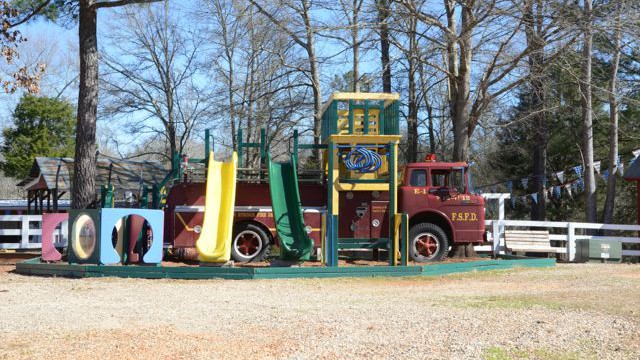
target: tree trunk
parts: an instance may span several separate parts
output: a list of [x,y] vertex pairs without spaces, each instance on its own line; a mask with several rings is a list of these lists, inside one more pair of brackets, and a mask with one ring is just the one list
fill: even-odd
[[[470,78],[472,51],[471,34],[470,23],[473,17],[470,5],[462,5],[461,28],[459,58],[457,73],[451,75],[456,76],[452,82],[456,85],[452,94],[452,102],[451,106],[453,126],[454,143],[453,154],[453,161],[467,161],[469,153],[469,144],[470,140],[469,125],[470,118],[469,114],[470,94]],[[454,61],[450,53],[450,61]],[[450,51],[456,52],[454,47]]]
[[384,93],[391,93],[392,90],[391,83],[390,54],[389,29],[387,21],[390,15],[389,0],[378,0],[378,10],[379,24],[381,51],[382,78],[383,90]]
[[618,116],[619,118],[617,95],[617,79],[621,54],[621,0],[616,3],[616,12],[614,36],[613,42],[614,46],[614,52],[612,62],[611,75],[609,85],[609,116],[610,120],[609,133],[609,139],[610,147],[608,156],[609,168],[608,173],[606,198],[603,213],[603,223],[613,223],[614,210],[616,190],[616,175],[618,155]]
[[[536,26],[541,21],[534,14],[533,0],[529,0],[525,4],[524,10],[525,30],[527,46],[538,50],[530,54],[528,59],[530,79],[529,83],[530,91],[530,112],[533,113],[533,121],[535,129],[532,170],[533,176],[533,186],[538,196],[538,202],[531,205],[531,220],[537,220],[542,221],[546,219],[546,180],[547,151],[548,137],[548,130],[547,117],[544,111],[545,101],[546,97],[544,85],[545,80],[544,69],[544,48],[543,39],[538,32],[541,29]],[[539,2],[537,6],[542,6]]]
[[585,164],[584,175],[586,202],[586,222],[597,222],[597,205],[595,175],[593,164],[594,157],[593,148],[593,121],[592,98],[592,44],[593,40],[592,29],[592,0],[584,0],[584,10],[583,19],[584,25],[583,34],[584,38],[583,49],[582,80],[580,84],[582,104],[582,109],[583,127],[582,131],[583,151]]
[[358,4],[358,0],[353,0],[352,4],[353,14],[352,28],[351,32],[352,38],[353,64],[353,92],[360,92],[360,85],[359,62],[359,33]]
[[95,202],[96,152],[96,129],[98,86],[98,59],[97,36],[97,17],[96,10],[89,7],[91,2],[87,0],[81,0],[79,14],[79,42],[80,64],[79,87],[76,134],[74,170],[72,188],[72,209],[82,209],[90,207]]
[[[174,154],[177,152],[181,151],[181,149],[178,149],[176,133],[175,126],[172,119],[170,118],[167,128],[167,135],[169,143],[169,151],[172,167],[173,169],[180,165],[174,163],[176,160]],[[180,161],[179,159],[176,161]]]
[[[467,161],[468,157],[469,141],[468,125],[470,118],[469,113],[470,75],[472,50],[471,43],[471,33],[468,27],[472,17],[470,4],[462,4],[461,29],[461,34],[459,39],[454,36],[457,32],[455,8],[456,4],[455,0],[444,0],[449,32],[447,39],[447,58],[449,73],[448,79],[449,87],[449,108],[453,125],[454,144],[453,153],[453,161]],[[453,244],[449,256],[454,258],[478,257],[472,244]]]
[[422,96],[422,100],[424,103],[427,114],[429,142],[429,154],[436,154],[436,145],[434,125],[434,120],[433,107],[430,101],[430,89],[426,83],[426,75],[424,69],[424,65],[422,62],[418,67],[418,71],[420,78]]
[[[310,11],[308,3],[303,0],[303,8],[302,15],[306,30],[306,50],[308,55],[314,98],[314,121],[313,125],[314,137],[314,145],[320,145],[321,141],[321,119],[322,95],[318,64],[315,48],[315,36],[310,19],[309,11]],[[317,160],[319,169],[322,169],[322,162],[320,149],[314,149],[314,158]]]
[[415,75],[416,75],[416,61],[418,48],[416,34],[417,20],[414,16],[410,21],[409,34],[409,54],[407,54],[408,62],[408,95],[407,138],[407,162],[412,163],[417,161],[418,143],[418,106]]

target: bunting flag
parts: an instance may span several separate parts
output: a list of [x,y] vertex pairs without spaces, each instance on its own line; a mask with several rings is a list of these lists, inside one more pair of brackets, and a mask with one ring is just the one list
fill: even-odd
[[[547,176],[555,177],[559,180],[559,184],[554,186],[562,186],[569,191],[573,190],[574,192],[584,189],[584,181],[583,177],[584,169],[583,165],[576,165],[562,171],[552,172],[544,176],[540,175],[530,176],[521,178],[520,182],[522,189],[527,190],[531,178],[538,179],[540,176],[543,180],[543,186],[550,192],[549,196],[553,197],[553,188],[546,188],[550,185],[553,187],[555,180],[548,180]],[[594,172],[598,173],[606,182],[608,177],[619,172],[622,176],[625,169],[625,165],[631,166],[636,161],[640,161],[640,148],[630,151],[633,155],[628,164],[623,163],[622,156],[618,155],[612,171],[608,171],[608,174],[603,176],[603,172],[608,169],[603,168],[602,161],[593,161]],[[518,184],[518,180],[506,180],[496,184],[483,186],[485,189],[489,189],[494,193],[506,186],[508,192],[513,194],[514,188],[519,188]],[[573,171],[577,176],[577,180],[567,180],[571,178],[570,171]],[[565,181],[572,181],[571,186],[564,186]],[[524,195],[522,201],[527,202],[528,195]],[[536,180],[536,186],[539,183]]]
[[621,157],[622,156],[618,155],[617,160],[617,165],[620,171],[620,175],[623,175],[624,171],[624,164],[621,159]]
[[561,187],[559,186],[554,186],[553,188],[553,192],[555,196],[557,199],[561,198]]
[[573,169],[576,174],[580,180],[582,177],[582,166],[580,165],[576,165],[578,166],[574,166]]
[[573,192],[577,192],[578,190],[578,182],[576,182],[578,181],[574,182],[571,185],[571,189],[572,187]]
[[605,182],[609,181],[608,180],[609,173],[608,169],[605,169],[601,174],[602,177]]
[[538,201],[538,195],[537,193],[533,193],[532,195],[531,193],[531,196],[533,200],[537,205]]
[[572,184],[567,184],[566,186],[565,184],[565,189],[566,189],[568,194],[571,198],[573,197],[572,192]]

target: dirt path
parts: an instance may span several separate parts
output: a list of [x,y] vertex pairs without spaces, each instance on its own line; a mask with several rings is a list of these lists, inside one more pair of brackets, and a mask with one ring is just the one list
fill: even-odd
[[238,281],[211,280],[203,281],[107,279],[67,279],[30,277],[0,272],[0,301],[4,310],[0,323],[0,359],[36,358],[167,359],[252,359],[256,358],[313,359],[408,359],[412,358],[499,359],[519,358],[554,359],[617,359],[640,358],[640,265],[558,265],[555,269],[516,270],[458,275],[432,278],[403,278],[331,279]]

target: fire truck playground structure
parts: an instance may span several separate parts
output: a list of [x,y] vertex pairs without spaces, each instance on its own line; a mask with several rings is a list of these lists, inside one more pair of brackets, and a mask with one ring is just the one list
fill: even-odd
[[[43,227],[43,256],[20,265],[18,271],[28,274],[56,274],[72,276],[103,276],[205,278],[212,277],[235,278],[330,276],[418,275],[519,266],[549,266],[555,263],[550,259],[488,260],[427,266],[408,266],[410,261],[439,261],[445,257],[450,245],[462,243],[481,244],[484,232],[484,203],[482,197],[469,193],[467,164],[430,162],[406,164],[401,178],[398,163],[398,147],[401,139],[399,121],[399,96],[395,94],[335,93],[323,107],[321,145],[300,144],[297,130],[292,134],[291,161],[281,164],[270,160],[266,131],[261,130],[259,142],[244,142],[242,131],[238,131],[237,152],[228,163],[215,162],[208,130],[205,135],[205,158],[187,159],[175,153],[174,167],[160,185],[142,191],[140,208],[113,208],[113,186],[103,187],[101,208],[90,210],[71,210],[69,214],[69,245],[67,253],[68,266],[61,262]],[[339,251],[353,249],[387,250],[388,266],[338,267]],[[299,172],[298,164],[299,152],[306,149],[322,150],[323,170]],[[243,263],[265,260],[272,245],[278,246],[281,268],[247,267],[230,267],[230,259]],[[197,258],[202,266],[162,266],[164,243],[165,255]],[[207,164],[207,182],[190,181],[188,164]],[[258,169],[241,168],[249,151],[259,151]],[[293,266],[312,260],[321,260],[323,266],[303,267]],[[134,266],[104,266],[114,264]]]

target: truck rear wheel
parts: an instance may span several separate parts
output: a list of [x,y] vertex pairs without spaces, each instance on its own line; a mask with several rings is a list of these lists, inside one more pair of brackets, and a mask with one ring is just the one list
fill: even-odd
[[417,262],[433,262],[442,261],[447,255],[449,246],[446,234],[439,226],[431,223],[419,223],[410,228],[409,254],[411,259]]
[[243,222],[234,225],[233,239],[232,242],[231,253],[233,260],[241,263],[256,262],[262,261],[270,254],[271,239],[269,235],[258,225],[248,222]]

